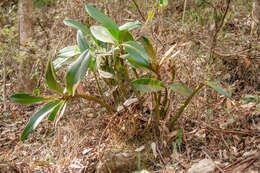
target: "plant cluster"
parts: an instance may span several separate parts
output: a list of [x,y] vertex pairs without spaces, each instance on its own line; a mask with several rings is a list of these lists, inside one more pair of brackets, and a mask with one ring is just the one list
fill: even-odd
[[[47,115],[49,120],[57,122],[62,116],[70,99],[81,98],[96,102],[106,108],[107,112],[114,113],[121,110],[120,108],[124,107],[127,102],[135,100],[142,106],[143,100],[151,95],[154,105],[152,112],[155,127],[159,127],[161,117],[165,115],[170,104],[171,100],[168,93],[169,89],[179,94],[186,96],[186,100],[177,113],[168,124],[170,129],[190,102],[193,97],[202,87],[206,85],[214,89],[220,93],[230,98],[231,96],[218,87],[213,82],[205,81],[192,90],[183,84],[175,83],[175,63],[174,58],[176,54],[171,55],[173,47],[159,60],[149,39],[145,37],[141,37],[142,44],[135,41],[130,31],[141,26],[140,21],[129,22],[121,26],[119,26],[109,17],[90,5],[86,5],[86,12],[100,24],[92,26],[88,28],[82,24],[72,19],[65,19],[64,23],[68,26],[75,28],[77,31],[77,44],[74,46],[68,46],[59,51],[56,59],[49,58],[45,75],[47,86],[57,94],[49,96],[42,97],[21,93],[13,94],[10,98],[14,101],[21,104],[30,104],[47,100],[50,102],[45,105],[31,117],[21,136],[21,140],[25,140],[28,136]],[[94,75],[99,96],[78,93],[77,88],[82,80],[92,72]],[[117,96],[108,99],[112,99],[113,104],[108,103],[100,82],[101,78],[109,88],[115,88],[118,92]],[[168,61],[172,61],[171,66],[172,75],[170,83],[162,81],[161,67]],[[56,73],[63,65],[69,65],[68,69],[65,76],[65,88],[56,80]]]

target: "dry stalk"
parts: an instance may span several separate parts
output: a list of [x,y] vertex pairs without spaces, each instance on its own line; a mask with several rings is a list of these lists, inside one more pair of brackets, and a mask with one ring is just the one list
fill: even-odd
[[3,97],[4,111],[6,111],[6,58],[4,57],[2,57],[3,63]]
[[146,20],[139,7],[135,0],[132,0],[134,4],[138,11],[138,12],[142,18],[145,23]]
[[217,12],[216,8],[214,8],[215,22],[215,32],[212,39],[210,53],[210,58],[213,62],[214,61],[214,57],[213,57],[215,46],[216,48],[217,40],[217,36],[223,26],[227,13],[229,9],[231,0],[227,0],[227,3],[225,11],[223,16],[219,25],[217,24],[216,15],[217,17]]
[[184,3],[183,11],[182,20],[182,25],[184,25],[185,13],[186,12],[187,0],[185,0]]

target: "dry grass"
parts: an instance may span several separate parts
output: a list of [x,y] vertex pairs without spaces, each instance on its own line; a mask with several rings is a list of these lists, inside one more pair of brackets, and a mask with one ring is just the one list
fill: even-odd
[[[170,133],[164,128],[160,129],[161,135],[156,135],[151,126],[151,116],[143,113],[135,107],[117,116],[107,115],[102,108],[92,103],[77,100],[71,103],[64,116],[56,127],[46,122],[41,124],[34,134],[30,136],[28,140],[23,143],[19,139],[20,134],[29,117],[35,110],[36,106],[19,106],[9,102],[9,112],[2,112],[0,125],[1,141],[0,160],[8,162],[22,172],[29,172],[40,170],[47,172],[95,172],[96,165],[105,150],[118,148],[130,149],[134,150],[144,145],[142,166],[152,171],[163,172],[170,166],[174,172],[186,171],[195,162],[207,157],[219,162],[219,166],[223,168],[228,164],[241,158],[245,152],[259,150],[260,144],[259,138],[260,108],[259,104],[236,106],[225,98],[208,89],[204,88],[193,100],[179,120],[175,130]],[[141,34],[149,37],[154,44],[159,58],[174,44],[190,41],[186,46],[179,48],[181,52],[176,58],[176,82],[185,83],[191,88],[208,79],[217,80],[222,88],[232,89],[233,94],[238,101],[247,94],[259,96],[259,49],[256,47],[259,41],[254,35],[250,35],[250,9],[246,0],[232,3],[231,8],[232,12],[241,11],[228,18],[216,46],[216,60],[213,65],[209,65],[210,43],[211,39],[210,30],[213,20],[210,15],[212,13],[209,9],[198,7],[193,3],[188,5],[183,26],[181,19],[183,4],[175,1],[156,15],[152,22],[146,24],[140,29],[134,32],[137,39]],[[37,25],[37,29],[41,31],[37,33],[36,38],[40,48],[48,42],[48,51],[53,54],[63,47],[75,43],[75,31],[64,26],[62,22],[64,18],[72,18],[88,25],[95,22],[87,16],[84,9],[85,3],[94,4],[104,11],[118,23],[122,24],[130,20],[143,20],[131,1],[121,0],[110,0],[88,1],[78,0],[76,1],[59,1],[56,7],[51,7],[37,12],[37,17],[43,20],[45,32]],[[172,93],[170,98],[174,100],[170,108],[169,116],[162,120],[160,124],[165,124],[172,117],[185,99]],[[144,1],[137,1],[144,16],[153,7],[153,0]],[[163,67],[163,81],[170,81],[169,63]],[[153,141],[157,144],[158,157],[154,158],[150,146]],[[93,83],[85,83],[84,87],[92,94]],[[201,8],[199,16],[193,8]],[[183,135],[178,135],[180,127],[183,129]],[[44,53],[45,48],[40,54],[47,59]],[[8,92],[13,93],[11,80],[11,86]],[[60,77],[65,72],[61,72]]]

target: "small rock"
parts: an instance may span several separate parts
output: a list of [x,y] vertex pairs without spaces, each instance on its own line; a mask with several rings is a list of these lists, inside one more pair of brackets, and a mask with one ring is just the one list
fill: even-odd
[[215,165],[211,160],[207,159],[202,159],[204,160],[198,161],[200,162],[193,165],[192,166],[188,171],[188,173],[208,173],[214,171],[216,166]]
[[102,161],[99,161],[96,168],[96,172],[99,173],[107,173],[112,172],[114,173],[131,172],[137,169],[137,153],[133,151],[127,150],[119,150],[111,151],[113,150],[108,150],[103,154]]

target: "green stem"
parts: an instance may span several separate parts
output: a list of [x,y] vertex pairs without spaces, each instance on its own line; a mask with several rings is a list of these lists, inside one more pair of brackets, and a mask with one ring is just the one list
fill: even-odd
[[[158,107],[159,107],[161,102],[162,93],[160,90],[158,93],[158,98],[157,103],[158,101]],[[157,78],[160,82],[161,81],[161,77],[158,71],[157,74]],[[160,108],[158,108],[158,109],[159,109]]]
[[127,97],[124,85],[124,81],[120,75],[123,75],[121,74],[125,75],[124,73],[126,72],[122,69],[122,65],[117,55],[113,54],[114,70],[116,73],[116,80],[118,81],[119,89],[121,94],[124,98],[125,100]]
[[157,128],[159,126],[160,114],[159,106],[159,102],[158,98],[157,93],[153,93],[153,94],[155,101],[155,124]]
[[132,68],[133,71],[136,78],[137,78],[138,80],[139,76],[135,68]]
[[127,100],[127,97],[124,85],[123,86],[123,81],[119,79],[119,84],[121,93],[125,100],[126,98]]
[[82,98],[90,101],[94,101],[94,102],[98,103],[107,109],[107,111],[111,112],[112,113],[116,112],[116,109],[102,101],[102,100],[96,97],[91,96],[83,94],[77,94],[73,97],[78,98]]
[[200,84],[195,88],[191,94],[186,100],[177,113],[176,116],[174,116],[172,120],[171,120],[169,125],[169,129],[171,129],[177,120],[179,119],[183,112],[190,102],[195,94],[206,84],[202,83]]
[[96,75],[96,72],[94,72],[94,76],[98,90],[99,93],[103,102],[105,101],[104,96],[99,83],[98,79]]
[[162,111],[165,116],[166,109],[166,106],[168,102],[168,91],[166,87],[165,89],[165,96],[163,100],[162,107]]

